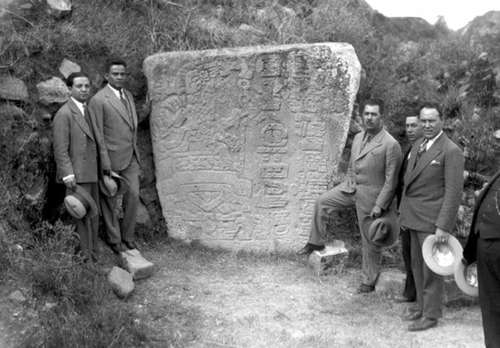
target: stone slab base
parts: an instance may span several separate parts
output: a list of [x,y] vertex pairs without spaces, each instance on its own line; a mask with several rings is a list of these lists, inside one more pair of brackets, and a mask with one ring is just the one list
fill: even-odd
[[151,276],[154,270],[154,264],[143,257],[137,249],[129,250],[120,253],[120,257],[122,266],[131,274],[134,280],[142,279],[147,278]]
[[320,251],[315,251],[311,253],[308,259],[308,264],[315,274],[319,275],[323,275],[331,273],[338,273],[343,267],[348,255],[348,251],[345,247],[344,242],[339,240],[334,240],[331,244],[327,244],[324,250]]

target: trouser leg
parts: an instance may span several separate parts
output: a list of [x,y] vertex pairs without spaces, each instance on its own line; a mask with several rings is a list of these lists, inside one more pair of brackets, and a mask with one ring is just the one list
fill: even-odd
[[354,196],[352,195],[341,192],[338,186],[324,193],[316,200],[314,209],[313,218],[309,239],[309,243],[316,245],[324,245],[326,237],[326,224],[328,221],[329,217],[332,213],[341,209],[345,209],[354,206]]
[[424,263],[422,254],[419,245],[418,232],[414,230],[408,230],[410,234],[411,254],[411,263],[412,271],[415,283],[417,308],[419,312],[423,312],[423,271]]
[[117,197],[109,197],[102,194],[101,193],[100,198],[102,219],[103,219],[106,237],[108,242],[112,244],[116,244],[121,242],[121,236],[119,223],[118,218],[116,211],[117,203]]
[[[83,219],[77,220],[76,227],[77,232],[79,236],[81,249],[83,253],[89,256],[97,253],[97,239],[99,223],[99,215],[98,213],[93,217],[89,217],[88,214]],[[99,198],[98,187],[96,183],[80,183],[79,185],[85,190],[86,190],[96,203],[97,206],[99,203]]]
[[422,281],[421,285],[422,293],[422,312],[424,317],[434,319],[439,319],[442,315],[442,301],[444,281],[442,277],[434,272],[428,267],[423,259],[422,248],[423,243],[426,237],[430,235],[429,233],[417,232],[419,262],[422,266],[421,269]]
[[500,291],[500,240],[496,239],[490,240],[486,240],[479,238],[477,248],[477,264],[479,291],[479,300],[482,316],[483,329],[485,341],[486,348],[500,348],[500,305],[499,301]]
[[372,244],[367,237],[368,233],[368,229],[373,219],[369,216],[369,212],[361,211],[358,207],[357,211],[358,223],[359,225],[362,243],[362,268],[363,278],[362,283],[368,285],[375,285],[379,275],[381,266],[380,267],[381,257],[381,248]]
[[416,294],[415,283],[412,270],[411,263],[411,238],[409,230],[405,228],[401,228],[400,232],[401,240],[402,255],[406,274],[405,286],[404,287],[403,296],[409,299],[416,299]]
[[135,240],[135,230],[137,215],[139,204],[139,179],[140,167],[134,155],[129,166],[124,170],[120,174],[128,181],[129,189],[123,196],[123,219],[121,225],[121,240],[131,242]]

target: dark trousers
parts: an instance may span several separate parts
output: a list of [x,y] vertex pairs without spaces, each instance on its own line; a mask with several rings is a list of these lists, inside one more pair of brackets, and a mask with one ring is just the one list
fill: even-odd
[[411,265],[411,236],[409,231],[405,228],[401,228],[400,232],[402,253],[406,275],[405,285],[403,292],[403,296],[411,300],[416,300],[416,291],[414,278]]
[[422,312],[423,317],[434,319],[439,319],[442,315],[442,299],[444,282],[442,277],[430,270],[423,259],[422,250],[422,244],[426,237],[430,235],[429,233],[409,229],[411,237],[411,261],[413,274],[415,281],[415,285],[416,289],[418,310]]
[[131,242],[135,240],[135,228],[138,208],[139,206],[139,181],[140,167],[134,155],[128,167],[117,173],[127,180],[129,187],[128,191],[123,194],[122,206],[123,208],[123,219],[120,226],[117,213],[118,204],[117,197],[108,197],[101,194],[101,208],[108,242],[114,244],[124,241]]
[[[99,217],[98,213],[97,215],[91,218],[86,216],[82,219],[76,219],[76,231],[79,237],[81,250],[84,255],[89,256],[93,255],[97,255],[98,251],[98,239]],[[89,193],[96,203],[96,205],[99,205],[99,191],[97,183],[79,183],[80,186]]]
[[500,239],[483,239],[479,238],[477,248],[477,264],[479,291],[479,302],[481,309],[485,342],[486,348],[500,348]]

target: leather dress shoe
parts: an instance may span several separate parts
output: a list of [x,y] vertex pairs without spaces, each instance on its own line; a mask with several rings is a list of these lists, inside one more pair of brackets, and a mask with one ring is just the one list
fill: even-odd
[[422,312],[418,311],[409,311],[403,316],[403,320],[408,321],[412,321],[420,319],[422,316]]
[[134,249],[138,249],[138,248],[137,244],[133,241],[123,241],[123,243],[127,248],[131,250]]
[[110,243],[109,246],[114,253],[116,254],[120,254],[120,252],[123,252],[127,250],[123,244],[121,243]]
[[437,326],[437,325],[438,320],[430,318],[423,317],[408,326],[408,331],[422,331]]
[[374,285],[370,285],[362,283],[361,283],[356,292],[359,294],[373,292],[375,290],[375,286]]
[[297,255],[308,255],[312,253],[314,251],[320,251],[324,249],[326,247],[323,245],[317,245],[309,243],[307,243],[303,248],[298,251],[297,250]]
[[394,302],[399,303],[415,302],[415,299],[409,298],[403,295],[396,295],[394,298]]

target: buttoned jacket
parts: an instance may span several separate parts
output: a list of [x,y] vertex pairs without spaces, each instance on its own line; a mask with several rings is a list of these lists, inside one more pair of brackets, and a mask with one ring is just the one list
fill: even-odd
[[120,171],[128,167],[134,154],[139,162],[139,153],[137,147],[137,127],[138,123],[135,105],[132,94],[128,91],[124,89],[123,90],[127,106],[121,101],[107,84],[89,101],[89,111],[95,118],[99,130],[104,141],[105,153],[104,162],[110,163],[112,171]]
[[463,188],[464,157],[460,148],[443,133],[439,136],[428,150],[423,153],[417,161],[417,152],[424,139],[418,140],[412,148],[404,178],[403,196],[400,207],[400,222],[402,226],[415,230],[430,233],[434,233],[437,227],[447,232],[452,232],[455,224],[456,215],[460,204]]
[[388,210],[392,203],[398,182],[398,175],[402,160],[402,155],[400,146],[396,140],[384,129],[379,132],[362,149],[363,139],[366,133],[365,131],[358,133],[354,138],[351,150],[351,155],[349,167],[349,175],[353,176],[355,183],[355,196],[356,204],[361,211],[370,212],[376,204],[383,210]]
[[87,121],[75,103],[71,99],[59,109],[54,118],[52,126],[53,130],[53,142],[54,154],[57,170],[57,180],[61,181],[63,177],[70,175],[74,175],[77,183],[88,183],[97,182],[98,175],[98,150],[100,149],[96,137],[96,131],[95,123],[88,114]]

